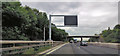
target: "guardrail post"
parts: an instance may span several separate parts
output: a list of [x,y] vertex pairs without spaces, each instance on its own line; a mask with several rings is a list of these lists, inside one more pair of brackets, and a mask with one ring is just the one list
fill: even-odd
[[39,49],[41,47],[39,42]]
[[52,46],[54,46],[53,40],[52,42]]
[[15,43],[13,43],[13,47],[15,47]]
[[44,42],[44,48],[46,46],[46,42]]

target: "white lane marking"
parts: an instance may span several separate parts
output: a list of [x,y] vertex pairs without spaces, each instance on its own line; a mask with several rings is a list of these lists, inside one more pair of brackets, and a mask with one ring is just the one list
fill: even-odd
[[78,47],[79,49],[81,48],[79,47]]
[[80,47],[75,44],[75,46],[79,48],[80,50]]
[[47,55],[57,50],[63,46],[67,44],[64,44],[60,46],[55,48],[55,49],[45,54],[47,54]]
[[52,48],[39,53],[37,54],[43,54],[47,52],[60,46],[62,45],[58,45],[58,46]]
[[52,48],[39,53],[37,54],[43,54],[55,48],[55,47]]

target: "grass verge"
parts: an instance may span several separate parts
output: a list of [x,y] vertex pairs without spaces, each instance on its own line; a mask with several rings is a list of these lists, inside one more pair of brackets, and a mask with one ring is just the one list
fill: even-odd
[[51,48],[53,46],[45,46],[45,47],[33,48],[31,48],[25,51],[23,54],[31,55],[31,56],[43,51],[44,51]]

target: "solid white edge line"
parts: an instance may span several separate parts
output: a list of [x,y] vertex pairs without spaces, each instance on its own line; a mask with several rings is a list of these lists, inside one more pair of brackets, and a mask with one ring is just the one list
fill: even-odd
[[51,51],[45,54],[47,54],[47,55],[57,50],[63,46],[67,44],[64,44],[60,46]]
[[[61,45],[58,45],[58,46],[49,49],[44,51],[37,54],[43,54],[51,50],[56,48],[57,47],[61,46]],[[63,45],[63,44],[62,44]]]

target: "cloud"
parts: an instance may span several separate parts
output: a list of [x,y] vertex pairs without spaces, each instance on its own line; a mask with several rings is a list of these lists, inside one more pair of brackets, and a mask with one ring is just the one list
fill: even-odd
[[118,2],[120,0],[21,0],[19,1],[26,2]]
[[[65,29],[67,33],[68,31],[69,35],[94,35],[95,33],[99,33],[103,30],[107,29],[109,27],[113,28],[118,22],[118,6],[117,2],[22,2],[23,7],[25,5],[31,6],[30,7],[38,9],[40,11],[44,11],[48,13],[46,14],[52,14],[67,15],[78,15],[78,27],[63,27],[60,29]],[[59,24],[63,25],[61,24],[63,24],[62,20],[63,22],[63,19],[54,19],[53,22]]]

